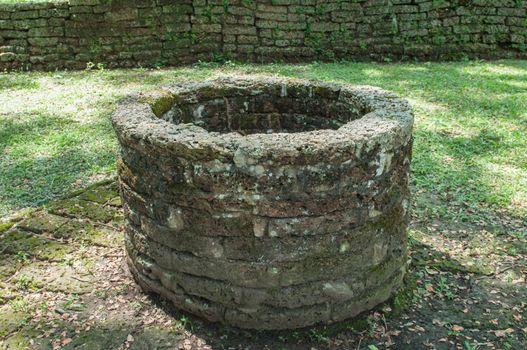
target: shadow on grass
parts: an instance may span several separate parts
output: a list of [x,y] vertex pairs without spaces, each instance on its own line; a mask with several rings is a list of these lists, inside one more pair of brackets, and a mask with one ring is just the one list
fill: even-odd
[[419,130],[415,132],[414,155],[412,166],[413,180],[418,187],[425,188],[440,194],[446,200],[473,205],[484,202],[493,205],[507,205],[511,194],[504,189],[497,191],[490,183],[495,179],[487,170],[481,167],[478,157],[485,156],[491,151],[494,155],[500,153],[504,154],[513,147],[505,142],[500,142],[500,137],[491,132],[481,131],[476,135],[470,137],[464,136],[453,136],[440,132],[433,132]]
[[[7,136],[0,145],[0,150],[4,151],[0,158],[0,166],[2,170],[0,178],[0,217],[12,208],[16,208],[39,205],[57,196],[71,191],[73,184],[79,185],[95,174],[108,173],[114,170],[116,141],[108,121],[104,120],[80,126],[72,125],[70,121],[54,117],[43,115],[32,121],[19,124],[13,121],[5,123],[0,129],[0,134]],[[20,147],[14,152],[7,151],[14,143]]]
[[27,142],[41,142],[45,140],[45,137],[52,133],[61,132],[63,128],[71,126],[72,121],[53,115],[46,113],[40,113],[29,120],[25,114],[20,116],[14,115],[7,119],[1,121],[0,128],[0,151],[4,151],[5,148],[15,144]]
[[0,93],[3,90],[9,90],[36,89],[40,86],[38,82],[38,76],[32,75],[25,73],[20,74],[15,72],[9,73],[0,73]]
[[[110,171],[114,169],[111,151],[117,144],[107,118],[118,99],[129,93],[168,84],[183,79],[202,79],[216,74],[255,73],[282,75],[378,86],[426,104],[441,106],[441,110],[428,109],[424,106],[417,106],[414,155],[414,181],[419,185],[438,192],[451,191],[464,194],[459,200],[473,199],[501,205],[510,202],[512,193],[519,190],[516,185],[497,189],[491,185],[493,175],[480,164],[491,164],[498,157],[500,165],[515,167],[522,172],[527,170],[527,163],[523,156],[527,143],[523,135],[527,133],[525,112],[527,65],[526,61],[500,61],[491,63],[477,62],[418,64],[389,64],[343,63],[286,65],[197,65],[192,67],[152,70],[142,69],[41,73],[24,73],[16,74],[3,83],[6,89],[21,89],[25,87],[68,86],[62,94],[71,90],[73,94],[81,94],[87,84],[93,91],[101,91],[101,97],[94,96],[93,100],[95,119],[102,120],[86,126],[73,124],[74,114],[65,118],[47,113],[33,117],[29,121],[17,122],[19,118],[10,116],[0,126],[0,150],[5,151],[12,146],[20,146],[27,142],[35,144],[35,149],[44,154],[38,155],[25,150],[20,155],[0,156],[0,164],[5,171],[0,177],[0,198],[8,202],[4,207],[14,208],[41,203],[70,186],[75,180],[84,179],[101,171]],[[38,184],[36,192],[29,184]],[[56,148],[50,152],[46,152],[48,148]]]

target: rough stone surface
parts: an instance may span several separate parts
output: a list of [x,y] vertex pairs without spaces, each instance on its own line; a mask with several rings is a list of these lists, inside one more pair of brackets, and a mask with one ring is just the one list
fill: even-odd
[[485,58],[508,57],[526,57],[527,21],[527,1],[519,0],[474,1],[460,0],[358,0],[352,1],[330,0],[321,1],[281,0],[236,0],[232,1],[202,0],[168,1],[79,0],[67,2],[0,4],[0,69],[84,69],[90,61],[92,66],[101,63],[108,67],[128,67],[184,64],[189,62],[232,59],[258,62],[267,61],[299,61],[345,59],[366,59],[389,60],[402,58],[439,59],[459,59],[467,56]]
[[280,78],[240,76],[207,81],[180,83],[157,91],[131,96],[123,101],[112,118],[121,147],[117,168],[126,220],[126,245],[130,268],[140,285],[170,299],[177,307],[206,318],[244,328],[269,329],[297,328],[319,323],[331,323],[351,317],[389,298],[402,281],[406,259],[406,237],[409,169],[412,139],[413,114],[408,103],[385,91],[368,87],[356,87]]

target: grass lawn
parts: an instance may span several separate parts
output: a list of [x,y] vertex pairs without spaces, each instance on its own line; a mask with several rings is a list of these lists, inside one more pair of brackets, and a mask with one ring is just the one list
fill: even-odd
[[356,84],[375,85],[395,92],[411,101],[416,113],[413,167],[413,182],[418,190],[435,191],[443,200],[466,204],[471,207],[482,205],[504,208],[516,213],[527,213],[527,61],[489,62],[398,64],[346,63],[292,65],[233,65],[221,66],[199,65],[194,67],[153,70],[114,70],[42,73],[38,72],[0,74],[0,216],[19,208],[41,204],[76,187],[113,174],[116,140],[108,119],[121,97],[129,93],[182,79],[199,79],[229,72],[265,73]]
[[0,0],[0,4],[9,4],[28,3],[34,3],[49,2],[56,3],[69,2],[69,0],[25,0]]
[[[527,141],[527,61],[472,62],[401,64],[345,63],[289,65],[219,65],[201,64],[190,67],[153,70],[102,70],[44,73],[40,72],[0,74],[0,347],[10,349],[128,349],[172,348],[213,349],[393,349],[524,349],[527,342]],[[409,230],[409,263],[406,284],[389,302],[350,321],[331,326],[279,333],[245,332],[208,323],[173,309],[168,302],[147,296],[137,288],[125,266],[122,229],[123,219],[115,180],[100,183],[63,201],[54,199],[63,194],[114,175],[117,144],[109,119],[119,99],[129,93],[184,79],[199,79],[232,72],[273,74],[383,87],[411,100],[416,113],[412,170],[413,205]],[[18,208],[46,206],[17,214],[17,219],[1,220]]]

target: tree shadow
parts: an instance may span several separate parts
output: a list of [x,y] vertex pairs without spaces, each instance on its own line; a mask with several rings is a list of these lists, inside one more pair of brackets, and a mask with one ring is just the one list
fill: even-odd
[[0,127],[0,151],[4,151],[4,149],[16,143],[21,142],[24,140],[34,140],[38,138],[43,138],[47,135],[63,128],[72,122],[63,118],[47,113],[40,113],[29,120],[27,119],[27,115],[13,115],[8,119],[2,120]]
[[414,155],[412,166],[412,181],[417,187],[438,193],[445,200],[461,203],[465,203],[472,206],[481,203],[485,203],[489,205],[508,205],[511,201],[512,192],[507,188],[496,189],[495,176],[482,166],[490,151],[495,156],[505,154],[515,146],[505,142],[500,142],[503,138],[493,131],[481,130],[478,134],[470,136],[455,136],[445,133],[419,130],[415,132]]
[[[0,178],[0,214],[5,214],[6,210],[38,205],[58,196],[71,191],[73,185],[80,186],[92,175],[98,173],[111,173],[114,169],[116,142],[115,137],[107,119],[101,120],[80,126],[76,128],[71,122],[54,116],[42,115],[35,120],[19,124],[13,121],[5,123],[0,129],[1,136],[5,136],[0,147],[4,154],[0,158],[0,165],[3,169]],[[13,144],[20,144],[23,148],[18,150],[22,155],[6,151]],[[67,128],[75,131],[69,134],[62,128]],[[38,145],[41,149],[33,150],[32,144]]]
[[20,90],[39,89],[40,85],[38,81],[39,76],[36,74],[21,73],[13,72],[8,73],[0,73],[0,92],[3,90]]

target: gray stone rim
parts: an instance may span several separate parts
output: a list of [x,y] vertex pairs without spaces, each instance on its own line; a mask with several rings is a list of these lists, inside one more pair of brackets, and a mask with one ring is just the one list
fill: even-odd
[[244,163],[257,164],[261,159],[272,160],[276,154],[282,157],[286,154],[292,157],[331,151],[333,158],[343,157],[349,160],[349,151],[353,150],[358,157],[361,152],[381,147],[385,150],[397,148],[407,143],[411,137],[413,125],[413,113],[409,102],[391,93],[376,87],[329,83],[291,78],[247,75],[231,76],[200,81],[185,81],[161,88],[163,93],[175,96],[180,93],[188,93],[207,86],[222,86],[229,84],[240,87],[258,86],[258,84],[304,85],[308,87],[328,88],[338,90],[340,98],[353,98],[365,108],[368,112],[360,118],[351,121],[335,130],[325,129],[294,133],[279,133],[242,135],[236,132],[222,133],[208,131],[201,127],[191,124],[174,124],[160,118],[154,114],[151,104],[143,100],[149,92],[131,95],[122,100],[112,117],[112,122],[120,141],[136,149],[162,148],[170,154],[187,158],[214,159],[228,158],[236,160],[243,153]]

